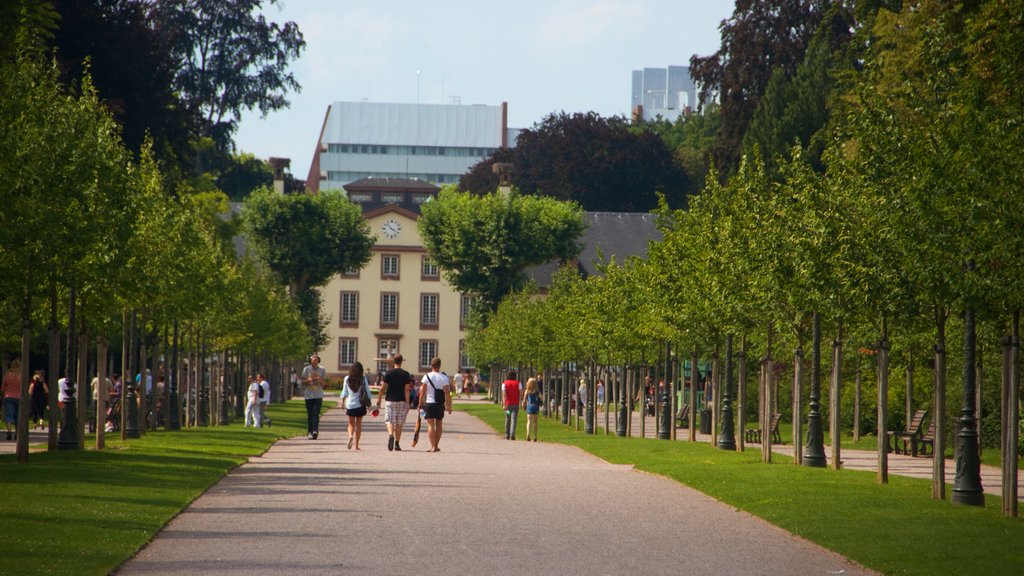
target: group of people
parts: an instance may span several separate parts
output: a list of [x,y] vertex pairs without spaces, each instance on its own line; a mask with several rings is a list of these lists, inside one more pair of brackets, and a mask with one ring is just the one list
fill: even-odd
[[515,433],[517,428],[518,414],[521,407],[526,415],[526,441],[537,441],[538,425],[538,417],[543,400],[542,400],[539,382],[539,377],[528,379],[524,388],[521,382],[517,380],[517,372],[509,371],[503,384],[503,404],[505,411],[505,436],[507,440],[516,440]]
[[[427,452],[439,452],[445,411],[452,413],[452,385],[447,375],[441,371],[441,360],[435,357],[431,361],[431,371],[423,376],[417,387],[411,374],[402,368],[403,358],[401,354],[396,354],[390,358],[391,367],[383,376],[380,392],[375,400],[362,364],[355,361],[344,381],[340,397],[345,405],[348,421],[347,449],[361,450],[362,420],[369,410],[379,410],[383,401],[388,435],[388,451],[401,451],[402,434],[410,409],[416,409],[418,417],[412,443],[413,448],[417,445],[423,420],[427,422],[427,434],[430,447]],[[319,432],[319,417],[323,402],[326,371],[320,364],[320,357],[314,353],[310,358],[310,364],[304,368],[300,379],[307,408],[307,433],[310,440],[317,439]]]
[[270,400],[271,392],[270,385],[263,373],[259,373],[254,376],[252,375],[247,376],[247,398],[245,412],[245,427],[254,427],[259,428],[264,426],[268,426],[272,423],[270,419],[266,414],[266,410]]

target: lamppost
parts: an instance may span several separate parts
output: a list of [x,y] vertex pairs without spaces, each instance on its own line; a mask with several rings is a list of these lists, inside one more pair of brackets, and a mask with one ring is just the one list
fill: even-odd
[[126,391],[124,395],[122,408],[126,411],[126,419],[124,431],[125,438],[136,439],[141,437],[139,425],[138,392],[137,394],[138,384],[130,377],[125,379],[125,383],[124,387]]
[[673,381],[673,376],[671,368],[672,362],[672,355],[671,344],[666,342],[665,351],[665,367],[664,378],[660,389],[661,419],[657,437],[666,440],[671,439],[671,433],[673,416],[671,405],[671,394],[674,388]]
[[951,500],[955,503],[977,506],[984,506],[984,495],[980,475],[980,466],[978,438],[974,414],[975,410],[976,376],[975,368],[976,332],[975,311],[969,306],[965,313],[964,374],[964,401],[961,413],[956,462],[956,473]]
[[[809,405],[807,446],[803,458],[803,465],[811,467],[825,467],[827,463],[823,443],[823,433],[820,409],[820,397],[821,393],[820,380],[821,344],[820,317],[819,312],[814,312],[813,317],[812,350],[812,364],[811,389]],[[766,430],[766,434],[771,432]]]
[[616,435],[624,438],[627,434],[627,427],[629,400],[628,395],[628,372],[623,372],[616,387],[619,401],[616,431]]
[[81,448],[80,442],[78,436],[76,391],[76,386],[69,374],[65,376],[65,386],[67,398],[63,403],[62,412],[62,421],[63,425],[60,431],[58,441],[58,449],[63,450],[77,450]]
[[718,449],[736,451],[736,442],[734,430],[734,426],[733,411],[731,405],[731,394],[733,374],[733,366],[732,362],[733,352],[733,336],[729,334],[726,338],[726,376],[722,394],[722,398],[721,419],[722,417],[721,430],[717,442]]

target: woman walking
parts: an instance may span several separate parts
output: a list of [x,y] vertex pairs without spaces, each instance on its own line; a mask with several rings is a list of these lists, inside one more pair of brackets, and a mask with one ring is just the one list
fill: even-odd
[[529,378],[526,384],[523,406],[527,418],[526,425],[526,441],[531,441],[531,431],[533,441],[537,442],[538,422],[538,417],[542,401],[540,395],[536,378]]
[[3,414],[6,425],[6,441],[17,440],[17,427],[19,415],[21,392],[20,360],[14,360],[11,364],[3,379],[2,387],[3,407]]
[[30,384],[29,393],[31,403],[30,408],[30,420],[35,428],[45,427],[45,416],[48,403],[48,387],[45,381],[45,373],[41,370],[37,370],[34,375]]
[[348,440],[347,445],[348,449],[361,450],[359,445],[361,434],[362,420],[373,400],[369,385],[364,373],[363,365],[358,361],[353,364],[349,374],[345,378],[343,389],[340,395],[341,399],[346,399],[346,407],[348,418]]

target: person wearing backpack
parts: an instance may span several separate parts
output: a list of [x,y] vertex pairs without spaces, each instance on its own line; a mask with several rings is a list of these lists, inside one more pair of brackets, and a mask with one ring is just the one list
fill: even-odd
[[420,394],[420,409],[425,408],[428,428],[428,438],[431,446],[428,452],[440,452],[438,445],[443,432],[442,422],[445,410],[451,415],[452,410],[448,376],[440,371],[441,363],[440,358],[436,357],[431,360],[431,372],[425,375],[421,381]]
[[258,428],[262,427],[262,418],[259,407],[259,398],[261,387],[254,377],[250,375],[247,378],[248,385],[247,392],[247,401],[245,413],[245,427],[252,426]]
[[257,374],[257,379],[260,388],[259,395],[259,409],[261,417],[261,423],[269,427],[272,423],[271,419],[267,416],[266,411],[269,404],[271,393],[270,385],[264,374]]
[[347,445],[348,449],[360,450],[359,444],[361,436],[362,420],[373,400],[368,381],[365,375],[363,365],[358,361],[353,363],[349,373],[345,378],[343,387],[340,397],[346,401],[346,409],[348,417],[348,440]]

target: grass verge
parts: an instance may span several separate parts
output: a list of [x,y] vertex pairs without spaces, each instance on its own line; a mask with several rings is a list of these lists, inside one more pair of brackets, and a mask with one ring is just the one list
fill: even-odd
[[[871,569],[890,575],[920,575],[953,574],[965,575],[1020,574],[1024,569],[1019,550],[1024,542],[1024,521],[1002,517],[998,495],[986,495],[986,507],[969,507],[931,499],[931,481],[890,475],[890,484],[877,485],[874,473],[848,470],[835,471],[793,466],[792,460],[775,454],[773,464],[761,464],[758,449],[740,453],[723,451],[704,443],[672,442],[600,434],[588,435],[572,430],[556,421],[540,418],[540,435],[547,441],[576,446],[610,462],[631,465],[638,469],[669,477],[847,557]],[[457,408],[480,418],[497,431],[504,430],[504,411],[492,404],[456,404]],[[521,417],[520,433],[525,434]]]
[[[0,531],[3,535],[2,573],[23,575],[54,574],[106,575],[129,558],[181,510],[232,469],[253,456],[261,454],[277,439],[305,434],[306,416],[303,399],[270,405],[268,412],[273,420],[272,428],[244,429],[240,420],[228,426],[189,429],[173,432],[160,431],[145,434],[143,438],[123,442],[108,433],[106,450],[32,452],[28,465],[17,465],[13,454],[0,456]],[[86,446],[94,445],[93,436],[88,436]],[[325,401],[324,411],[334,404]]]

